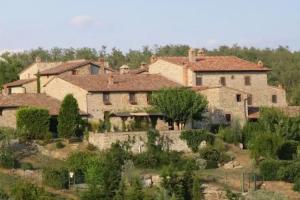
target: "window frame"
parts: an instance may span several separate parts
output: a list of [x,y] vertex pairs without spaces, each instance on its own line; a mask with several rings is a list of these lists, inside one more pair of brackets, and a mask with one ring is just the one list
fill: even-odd
[[220,76],[220,83],[222,86],[226,86],[226,77],[222,76],[221,78]]
[[130,92],[129,95],[129,103],[133,105],[136,105],[137,104],[136,97],[136,93],[134,92]]
[[277,104],[278,102],[278,100],[277,95],[273,94],[272,95],[271,100],[273,104]]
[[103,92],[102,96],[102,100],[105,105],[111,105],[110,98],[110,93],[108,92]]
[[237,102],[241,102],[242,100],[242,95],[240,94],[236,94],[236,100]]
[[232,121],[232,117],[230,113],[226,113],[225,115],[225,119],[227,123],[231,123]]
[[251,86],[251,77],[249,76],[244,76],[244,85],[247,86]]
[[253,95],[249,94],[247,98],[247,104],[251,106],[253,105]]
[[[196,86],[202,86],[203,84],[203,79],[202,75],[196,73],[196,77],[195,82]],[[198,80],[200,83],[201,84],[198,84]]]

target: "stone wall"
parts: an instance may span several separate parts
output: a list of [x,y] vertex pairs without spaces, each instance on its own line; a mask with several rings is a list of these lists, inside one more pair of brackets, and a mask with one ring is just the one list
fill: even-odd
[[114,112],[125,112],[132,111],[145,108],[149,106],[147,102],[147,92],[139,92],[135,93],[136,103],[137,104],[131,104],[129,101],[129,92],[110,92],[109,97],[110,101],[109,105],[103,103],[103,93],[90,93],[87,95],[88,111],[92,118],[97,119],[104,119],[104,113],[105,111]]
[[18,109],[14,108],[6,108],[2,110],[2,114],[0,116],[0,127],[7,127],[16,128],[16,110]]
[[[146,149],[147,133],[145,132],[110,132],[108,133],[90,133],[89,136],[89,142],[97,147],[101,150],[109,149],[111,145],[112,144],[118,141],[122,142],[130,140],[133,140],[134,142],[132,145],[132,149],[131,149],[133,153],[137,153],[145,151]],[[186,142],[180,139],[180,132],[178,131],[162,131],[161,130],[160,135],[165,138],[165,141],[170,141],[168,142],[169,146],[169,149],[172,150],[186,152],[191,152],[186,143]]]

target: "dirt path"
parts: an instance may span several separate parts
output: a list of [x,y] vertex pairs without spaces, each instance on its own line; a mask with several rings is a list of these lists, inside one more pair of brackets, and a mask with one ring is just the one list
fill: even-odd
[[[50,187],[46,186],[43,185],[43,188],[48,192],[65,198],[69,200],[77,200],[80,198],[78,197],[66,190],[56,190]],[[20,173],[13,172],[13,170],[0,168],[0,172],[1,172],[8,175],[18,177],[30,182],[38,186],[42,186],[41,181],[34,179],[25,177],[21,175],[20,174]]]

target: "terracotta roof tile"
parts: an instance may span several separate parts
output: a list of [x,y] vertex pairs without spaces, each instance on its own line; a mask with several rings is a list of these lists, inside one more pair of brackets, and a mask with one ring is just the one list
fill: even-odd
[[48,69],[41,72],[40,71],[40,75],[55,75],[60,74],[64,72],[72,70],[85,65],[93,63],[90,61],[73,61],[71,62],[66,62],[59,65],[53,68]]
[[[48,109],[50,115],[58,115],[59,113],[61,102],[58,100],[44,94],[30,94],[26,93],[28,94],[16,94],[4,95],[0,95],[0,107],[3,108],[15,108],[25,106],[31,106]],[[82,111],[80,111],[81,115],[85,115],[87,114]]]
[[200,58],[199,58],[194,62],[189,62],[188,57],[160,57],[158,58],[175,64],[182,65],[187,65],[191,70],[196,71],[208,72],[215,71],[269,71],[270,69],[268,68],[259,66],[258,64],[247,61],[234,56],[204,56]]
[[80,87],[88,91],[94,92],[101,91],[153,91],[158,90],[165,87],[178,87],[182,86],[159,75],[151,74],[107,74],[105,75],[63,75],[57,76],[60,78],[71,83]]
[[33,78],[31,79],[26,79],[18,80],[8,83],[4,84],[3,87],[11,87],[22,86],[24,84],[29,83],[37,80],[35,79],[37,78]]

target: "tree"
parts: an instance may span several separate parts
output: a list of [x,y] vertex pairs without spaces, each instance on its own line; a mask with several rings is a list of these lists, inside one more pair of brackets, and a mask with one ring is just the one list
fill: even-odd
[[76,131],[79,129],[80,121],[79,109],[78,106],[77,101],[73,96],[72,94],[67,94],[69,95],[66,95],[61,105],[61,106],[58,117],[58,133],[60,137],[63,137],[68,138],[75,135]]
[[188,121],[194,119],[198,120],[202,119],[202,115],[207,107],[207,100],[201,95],[189,89],[183,88],[169,88],[165,89],[162,89],[152,94],[152,103],[155,108],[162,113],[172,120],[178,125],[184,125]]

